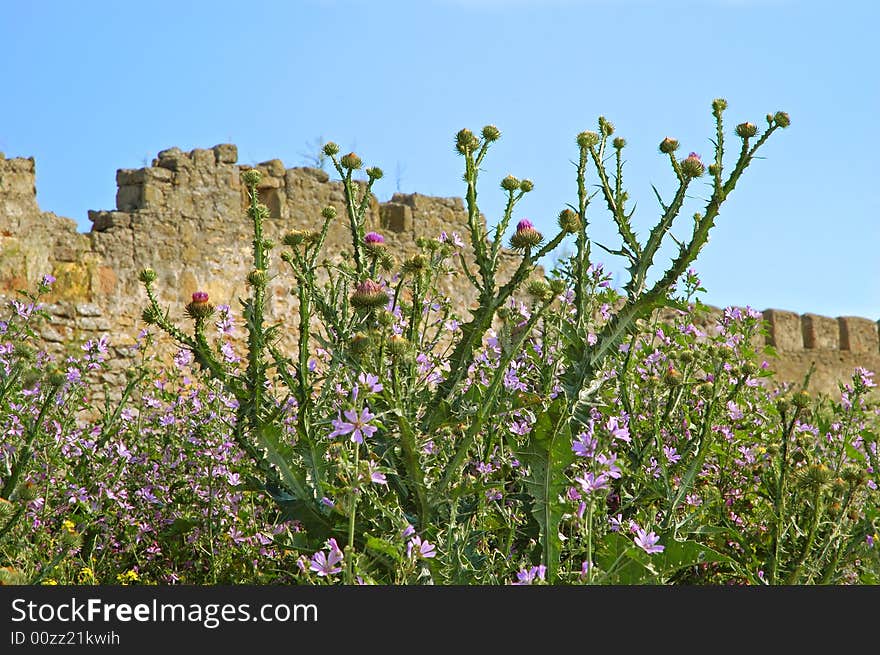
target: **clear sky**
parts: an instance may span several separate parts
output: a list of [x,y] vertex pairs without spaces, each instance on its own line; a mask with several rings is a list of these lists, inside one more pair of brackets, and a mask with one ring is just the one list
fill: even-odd
[[[724,207],[710,241],[697,263],[710,303],[880,318],[880,178],[875,160],[880,147],[879,2],[866,0],[480,0],[196,2],[4,1],[0,4],[0,152],[36,158],[38,197],[42,209],[73,218],[88,231],[87,210],[115,207],[115,169],[142,167],[165,147],[191,148],[236,143],[241,164],[279,158],[289,167],[306,164],[320,140],[333,140],[387,173],[374,189],[384,202],[397,190],[443,196],[463,196],[462,161],[452,148],[455,131],[495,123],[504,135],[485,161],[480,201],[491,225],[498,219],[504,198],[497,182],[508,173],[536,182],[517,213],[550,234],[558,211],[577,198],[574,180],[575,136],[604,114],[627,140],[625,183],[637,205],[635,224],[643,237],[659,215],[650,184],[671,197],[675,180],[657,146],[665,135],[680,139],[683,156],[692,150],[709,159],[713,132],[710,104],[715,96],[728,99],[729,143],[736,149],[735,124],[747,120],[763,125],[766,112],[789,111],[793,125],[772,138]],[[610,219],[597,198],[589,210],[594,240],[616,246]],[[675,233],[682,237],[699,203],[695,197]],[[604,253],[596,257],[618,272],[622,264]],[[692,195],[707,195],[707,186],[696,184]]]

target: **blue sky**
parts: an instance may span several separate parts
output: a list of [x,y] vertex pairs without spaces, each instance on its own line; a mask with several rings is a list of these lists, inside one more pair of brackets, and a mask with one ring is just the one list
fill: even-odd
[[[141,167],[166,147],[196,148],[235,142],[242,164],[278,157],[288,166],[304,165],[320,139],[333,140],[386,170],[376,194],[385,201],[397,190],[443,196],[463,196],[461,160],[451,146],[457,129],[495,123],[504,134],[485,161],[480,199],[490,224],[497,220],[504,198],[497,182],[508,173],[536,182],[517,214],[550,234],[558,211],[574,199],[575,134],[594,127],[600,113],[610,119],[627,142],[625,183],[638,207],[634,223],[643,236],[659,215],[650,184],[671,196],[675,179],[656,147],[665,135],[679,138],[683,151],[710,157],[713,128],[709,105],[715,96],[728,99],[728,130],[745,119],[763,125],[766,112],[789,111],[793,126],[772,138],[723,209],[717,225],[696,266],[708,291],[706,302],[839,315],[880,316],[880,278],[876,255],[880,238],[880,186],[874,157],[880,149],[880,84],[878,80],[880,7],[874,1],[744,0],[491,0],[224,2],[34,2],[5,2],[0,10],[2,100],[0,104],[0,152],[37,158],[38,198],[42,209],[76,219],[84,232],[89,229],[87,210],[115,207],[115,169]],[[598,198],[589,209],[594,240],[616,246],[615,232]],[[695,198],[675,233],[681,236],[699,203]],[[600,258],[615,272],[622,264],[604,253]]]

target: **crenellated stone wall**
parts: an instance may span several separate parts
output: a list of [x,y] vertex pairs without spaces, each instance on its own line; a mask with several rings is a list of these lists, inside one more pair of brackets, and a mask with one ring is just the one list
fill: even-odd
[[[175,147],[160,152],[148,168],[117,170],[116,209],[88,212],[93,229],[85,234],[77,232],[76,222],[41,210],[37,203],[34,159],[0,157],[0,298],[32,285],[42,274],[51,273],[57,280],[47,303],[54,320],[41,331],[47,344],[56,350],[109,332],[115,355],[105,382],[120,385],[132,342],[143,325],[140,316],[147,297],[137,279],[138,271],[151,266],[159,275],[156,287],[163,303],[177,319],[194,291],[207,290],[214,304],[227,304],[238,310],[238,298],[247,295],[244,280],[250,267],[251,229],[245,214],[246,198],[239,174],[250,166],[237,164],[237,147],[222,143],[210,149],[196,149],[186,153]],[[770,362],[782,380],[799,381],[814,362],[816,369],[810,386],[814,391],[835,392],[839,381],[847,381],[856,365],[880,371],[880,346],[877,321],[856,317],[828,317],[770,309],[763,312],[769,328],[769,341],[779,356]],[[294,228],[317,228],[322,207],[333,204],[344,217],[344,198],[341,183],[331,181],[326,171],[310,168],[287,168],[276,158],[256,166],[263,174],[259,194],[271,213],[265,226],[266,236],[279,244],[284,233]],[[390,252],[401,258],[415,251],[417,238],[466,230],[466,212],[461,198],[440,198],[415,194],[395,194],[388,203],[371,200],[366,225],[384,235]],[[286,275],[280,275],[270,283],[269,310],[274,317],[288,315],[295,307]],[[465,308],[474,300],[473,289],[463,275],[449,279],[442,291]],[[325,244],[329,254],[351,249],[345,220],[336,220]],[[502,270],[510,273],[518,258],[505,252]],[[277,251],[270,274],[279,274]]]

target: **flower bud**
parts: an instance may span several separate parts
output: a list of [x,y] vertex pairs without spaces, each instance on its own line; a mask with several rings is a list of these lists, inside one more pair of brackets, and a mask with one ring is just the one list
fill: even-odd
[[664,154],[670,154],[676,151],[679,147],[679,142],[675,139],[667,137],[660,143],[659,148],[660,152]]
[[867,472],[862,468],[853,465],[849,465],[843,468],[842,475],[843,479],[849,484],[853,486],[859,486],[863,484],[867,481]]
[[376,319],[379,325],[383,327],[389,327],[393,324],[395,319],[394,314],[386,310],[385,311],[381,311],[377,314]]
[[616,137],[612,142],[613,147],[618,150],[622,150],[626,145],[626,140],[621,137]]
[[797,409],[802,409],[808,406],[811,402],[811,398],[809,394],[805,391],[799,391],[794,395],[792,400],[794,404]]
[[558,226],[565,232],[571,234],[576,232],[581,229],[582,225],[579,214],[568,208],[566,208],[559,213],[558,218]]
[[600,131],[605,137],[612,135],[614,132],[614,125],[603,116],[599,116],[598,123]]
[[785,397],[779,397],[776,402],[776,407],[780,414],[785,414],[789,410],[791,406],[791,402],[789,398]]
[[558,295],[564,292],[566,288],[566,284],[565,281],[559,278],[554,278],[549,281],[550,289],[554,295]]
[[486,125],[482,130],[482,135],[484,139],[488,142],[493,142],[499,139],[501,135],[500,130],[496,126],[492,125]]
[[736,134],[742,138],[749,138],[754,137],[757,133],[757,126],[749,122],[745,122],[736,126]]
[[141,316],[143,321],[148,325],[153,325],[157,323],[161,318],[161,316],[153,306],[149,306],[144,309]]
[[786,128],[790,126],[790,117],[788,113],[779,111],[773,117],[777,125],[782,128]]
[[519,188],[523,193],[527,193],[532,191],[534,187],[534,183],[529,179],[525,179],[520,182]]
[[268,274],[266,270],[262,269],[255,269],[250,271],[247,277],[248,284],[255,287],[265,287],[268,281]]
[[382,178],[384,174],[381,168],[377,167],[371,167],[366,169],[366,173],[371,180],[377,180]]
[[259,202],[254,205],[250,205],[247,210],[248,216],[253,219],[265,219],[269,218],[270,213],[268,207],[264,204]]
[[407,354],[410,349],[410,344],[408,340],[401,335],[393,334],[387,339],[388,348],[390,353],[395,356],[402,356]]
[[155,281],[157,279],[157,275],[156,271],[150,268],[144,268],[139,274],[138,278],[141,283],[148,285]]
[[349,343],[349,347],[352,353],[356,355],[367,353],[372,345],[372,339],[366,334],[362,332],[357,332],[352,338]]
[[469,129],[461,129],[456,136],[456,149],[461,154],[466,154],[466,152],[475,150],[479,145],[479,140]]
[[423,254],[415,254],[405,260],[402,266],[402,271],[405,273],[414,274],[422,271],[426,269],[428,265],[428,260]]
[[553,295],[549,285],[546,280],[540,279],[533,279],[527,284],[526,289],[527,293],[537,300],[549,300]]
[[284,245],[295,248],[296,247],[303,243],[307,235],[306,231],[298,229],[294,229],[284,235],[282,241]]
[[697,178],[703,175],[705,171],[705,167],[697,153],[691,152],[688,156],[680,162],[682,173],[689,178]]
[[342,167],[351,170],[356,170],[362,168],[362,161],[358,155],[352,152],[345,155],[341,157],[340,163]]
[[259,184],[262,179],[262,175],[259,170],[255,169],[248,169],[241,174],[241,178],[245,185],[249,187],[254,187]]
[[531,222],[527,219],[523,219],[518,223],[516,231],[510,240],[510,244],[513,249],[520,250],[527,250],[540,244],[543,238],[540,232],[536,230]]
[[577,144],[582,148],[589,148],[598,144],[599,140],[599,135],[595,132],[589,131],[585,131],[577,134]]
[[331,141],[326,143],[323,147],[323,151],[326,156],[330,157],[334,156],[339,153],[340,149],[337,143]]
[[520,180],[512,175],[508,175],[502,180],[500,185],[502,189],[511,192],[516,191],[520,186]]
[[715,163],[711,163],[708,167],[709,174],[714,177],[715,176],[721,171],[720,167]]
[[714,114],[717,115],[726,110],[728,106],[728,104],[726,100],[722,98],[718,98],[712,101],[712,109]]
[[328,220],[335,218],[337,214],[336,208],[332,206],[325,206],[321,212],[322,217]]
[[389,300],[386,292],[383,287],[371,279],[367,279],[357,284],[353,293],[350,299],[352,305],[357,308],[366,310],[373,309],[385,306]]

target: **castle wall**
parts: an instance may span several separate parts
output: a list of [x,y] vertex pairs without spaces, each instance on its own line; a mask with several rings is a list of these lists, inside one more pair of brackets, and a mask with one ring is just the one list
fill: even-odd
[[[18,288],[28,288],[45,272],[58,278],[47,303],[54,320],[42,330],[43,339],[56,350],[109,332],[115,357],[105,382],[121,385],[130,347],[143,324],[140,317],[147,298],[136,276],[147,266],[158,271],[156,288],[174,320],[182,318],[183,308],[197,289],[209,292],[213,304],[228,304],[237,312],[238,298],[247,296],[244,280],[251,266],[250,254],[252,237],[240,172],[251,167],[237,164],[237,148],[229,143],[183,153],[178,147],[161,151],[148,168],[117,170],[116,209],[89,212],[92,230],[78,234],[75,221],[40,210],[36,200],[34,159],[0,157],[0,296],[10,297]],[[798,381],[815,363],[810,389],[834,394],[838,381],[848,381],[856,365],[880,371],[880,344],[877,320],[858,317],[828,317],[770,309],[763,311],[769,330],[767,341],[779,355],[770,362],[781,380]],[[272,257],[269,310],[274,319],[292,315],[296,301],[290,294],[289,275],[279,269],[281,236],[292,229],[315,229],[321,225],[320,209],[332,204],[340,213],[329,233],[325,248],[329,254],[350,249],[341,182],[331,182],[326,171],[308,168],[286,168],[277,158],[256,166],[263,174],[259,195],[270,210],[264,235],[279,244]],[[415,251],[418,237],[436,238],[442,231],[466,233],[466,212],[461,198],[440,198],[416,194],[395,194],[388,203],[370,202],[366,226],[385,235],[389,251],[400,259]],[[474,299],[474,291],[462,273],[444,282],[441,291],[467,308]],[[509,275],[518,258],[506,253],[502,268]]]

